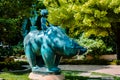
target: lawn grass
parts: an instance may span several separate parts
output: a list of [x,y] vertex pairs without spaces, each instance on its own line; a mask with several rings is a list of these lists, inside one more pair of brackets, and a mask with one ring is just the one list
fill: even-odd
[[6,80],[29,80],[28,77],[29,73],[18,73],[20,74],[16,73],[10,73],[4,72],[6,73],[0,73],[0,78],[2,78]]
[[62,74],[65,75],[65,80],[86,80],[90,77],[86,77],[80,76],[78,75],[84,71],[62,71]]
[[92,72],[93,75],[100,75],[104,77],[113,77],[114,79],[115,80],[120,80],[120,77],[114,76],[107,74],[102,73]]
[[[87,76],[85,77],[79,75],[84,72],[80,71],[62,71],[62,74],[65,75],[65,80],[103,80],[100,78],[92,79]],[[5,73],[0,73],[0,78],[2,78],[6,80],[29,80],[28,77],[29,73],[13,73],[3,72]],[[109,76],[115,78],[112,80],[120,80],[120,77],[113,76],[105,74],[97,73],[91,73],[95,75],[100,75],[104,77]],[[108,79],[107,78],[107,80],[108,80]]]
[[[92,76],[96,76],[96,77],[82,76],[79,75],[82,73],[86,73],[82,71],[63,71],[62,74],[65,75],[65,80],[120,80],[120,77],[114,76],[107,74],[94,72],[91,73]],[[98,76],[98,77],[97,78],[97,76]],[[102,77],[99,77],[100,76]]]

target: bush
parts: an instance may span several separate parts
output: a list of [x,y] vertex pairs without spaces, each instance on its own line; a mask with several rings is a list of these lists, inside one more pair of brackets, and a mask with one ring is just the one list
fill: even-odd
[[120,65],[120,60],[114,60],[110,63],[113,65]]
[[5,62],[0,62],[0,71],[4,71],[15,70],[19,70],[23,69],[22,65],[28,65],[28,63],[24,61],[15,61],[17,62],[13,61],[9,61],[11,62],[5,61],[7,62],[3,61]]
[[4,46],[0,46],[0,56],[9,56],[13,55],[13,50],[11,46],[9,45],[2,45]]
[[106,46],[103,40],[95,38],[96,39],[90,39],[83,36],[85,35],[82,35],[78,40],[77,38],[77,42],[82,46],[86,47],[88,50],[87,49],[87,54],[91,55],[95,58],[97,58],[101,55],[109,53],[113,51],[111,46]]
[[102,59],[96,59],[86,60],[88,59],[82,60],[78,60],[68,59],[64,59],[59,63],[62,65],[66,64],[73,65],[78,65],[85,64],[89,65],[87,64],[92,65],[106,65],[110,64],[110,61],[109,61]]
[[24,43],[20,42],[18,44],[12,47],[14,52],[14,55],[19,55],[19,56],[24,54],[24,49],[23,44]]

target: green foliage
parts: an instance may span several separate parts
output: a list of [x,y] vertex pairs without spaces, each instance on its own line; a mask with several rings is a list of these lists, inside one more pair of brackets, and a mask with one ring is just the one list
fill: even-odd
[[[20,29],[21,31],[20,24],[21,26],[20,21],[20,20],[23,15],[20,13],[23,13],[22,9],[23,10],[27,11],[28,7],[27,9],[28,4],[24,2],[27,0],[23,1],[24,0],[1,0],[0,3],[0,8],[1,6],[0,12],[1,16],[0,14],[0,31],[2,35],[0,35],[0,41],[1,41],[5,44],[9,44],[13,45],[17,43],[19,39],[20,40],[21,40],[20,37],[21,39],[21,34]],[[27,8],[25,9],[25,7]]]
[[108,35],[108,32],[112,32],[111,29],[111,23],[114,22],[120,22],[119,18],[120,16],[120,4],[119,0],[59,0],[59,4],[61,5],[58,5],[56,1],[50,0],[44,0],[44,4],[46,5],[48,10],[49,10],[49,16],[48,18],[51,23],[58,25],[60,25],[66,28],[67,29],[69,29],[68,32],[71,37],[75,37],[81,33],[79,32],[85,31],[90,33],[85,35],[87,35],[94,34],[102,36]]
[[113,60],[111,63],[111,64],[116,65],[120,65],[120,60]]
[[0,42],[1,40],[4,44],[8,44],[13,45],[18,44],[18,42],[22,40],[21,30],[22,20],[27,17],[27,18],[31,16],[30,13],[30,12],[33,8],[32,5],[35,4],[36,4],[35,9],[37,9],[39,11],[40,8],[45,8],[45,7],[42,2],[44,1],[42,0],[37,0],[39,1],[34,0],[28,1],[30,0],[1,0],[0,3],[0,33],[3,35],[0,35]]
[[23,69],[22,65],[28,65],[28,63],[24,61],[15,61],[11,58],[6,58],[5,61],[1,62],[0,63],[0,68],[1,66],[0,71],[2,70],[3,71],[7,71],[7,72],[11,70],[22,70]]
[[106,46],[106,45],[102,39],[96,39],[98,38],[92,39],[87,38],[83,35],[77,40],[78,42],[81,46],[85,46],[88,50],[87,49],[87,54],[91,55],[95,57],[97,57],[103,54],[111,53],[113,51],[112,46]]
[[22,41],[21,43],[20,41],[17,45],[13,46],[12,46],[14,53],[14,55],[18,55],[16,54],[23,55],[24,53],[24,49]]
[[23,16],[27,13],[29,13],[26,11],[29,11],[31,6],[32,6],[33,3],[35,3],[35,0],[30,0],[32,1],[26,0],[1,0],[0,3],[0,7],[1,7],[0,11],[1,13],[0,17],[8,18],[12,18],[10,17],[15,18],[22,16]]
[[[17,42],[19,43],[13,46],[10,46],[8,45],[5,47],[0,46],[0,56],[15,56],[20,55],[18,56],[24,55],[24,50],[23,43],[21,42]],[[7,48],[7,46],[8,46],[8,47]]]
[[[18,40],[22,40],[19,38],[21,37],[19,20],[14,18],[10,18],[6,19],[4,18],[0,18],[0,31],[2,35],[0,35],[0,41],[1,41],[5,44],[12,44],[12,45],[16,44]],[[18,24],[19,24],[19,25],[18,26]],[[12,35],[13,34],[15,35]]]
[[12,56],[13,54],[13,52],[12,47],[9,46],[7,47],[2,48],[4,47],[0,47],[0,56]]

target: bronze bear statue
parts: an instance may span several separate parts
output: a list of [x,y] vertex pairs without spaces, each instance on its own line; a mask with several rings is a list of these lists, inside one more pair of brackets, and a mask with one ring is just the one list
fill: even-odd
[[57,26],[52,26],[48,27],[45,31],[41,30],[35,30],[31,31],[25,36],[24,41],[24,48],[27,59],[33,72],[37,72],[50,73],[59,73],[61,71],[60,68],[58,68],[59,63],[62,56],[74,56],[79,53],[82,54],[86,52],[87,50],[87,49],[81,46],[76,42],[72,39],[68,37],[63,29]]

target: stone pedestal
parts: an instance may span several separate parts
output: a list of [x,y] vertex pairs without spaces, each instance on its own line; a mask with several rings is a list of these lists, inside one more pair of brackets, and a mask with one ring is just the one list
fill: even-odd
[[32,80],[65,80],[65,77],[62,75],[49,74],[44,75],[46,74],[33,73],[31,72],[29,75],[29,79]]

